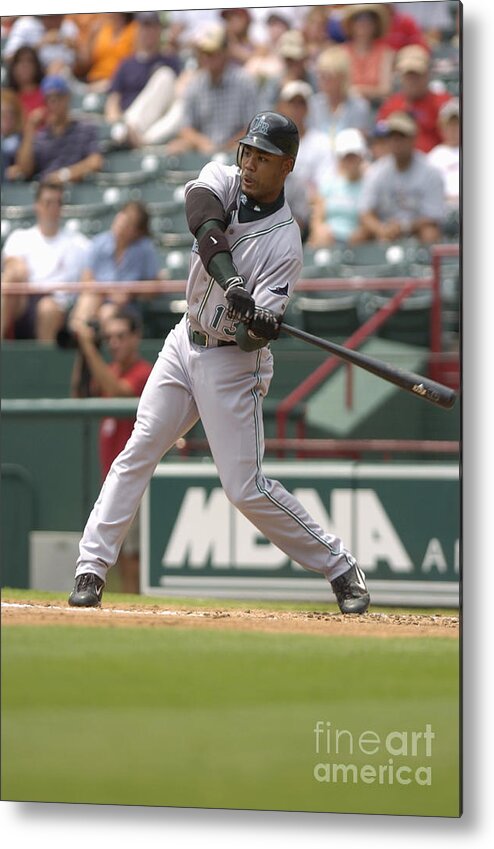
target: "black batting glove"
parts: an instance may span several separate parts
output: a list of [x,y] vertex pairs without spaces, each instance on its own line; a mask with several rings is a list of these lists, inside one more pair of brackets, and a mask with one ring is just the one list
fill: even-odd
[[255,306],[255,302],[251,295],[247,292],[243,278],[239,276],[227,281],[225,292],[225,297],[229,305],[228,307],[227,316],[230,320],[236,320],[248,324],[254,316]]
[[248,326],[249,335],[266,339],[271,340],[277,339],[279,335],[281,326],[281,317],[270,310],[265,308],[255,307],[254,315]]

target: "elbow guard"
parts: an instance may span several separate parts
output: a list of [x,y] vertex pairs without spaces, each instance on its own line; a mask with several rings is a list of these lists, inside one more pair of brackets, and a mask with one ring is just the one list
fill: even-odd
[[186,214],[189,228],[196,238],[198,246],[198,252],[204,267],[217,281],[224,289],[227,280],[237,275],[237,271],[232,260],[229,243],[224,233],[226,226],[227,215],[220,201],[215,194],[203,187],[192,188],[187,194],[185,201]]
[[188,225],[191,232],[196,236],[199,228],[207,222],[214,221],[222,231],[226,229],[226,213],[218,197],[209,190],[202,187],[192,188],[186,195],[185,200],[185,209]]

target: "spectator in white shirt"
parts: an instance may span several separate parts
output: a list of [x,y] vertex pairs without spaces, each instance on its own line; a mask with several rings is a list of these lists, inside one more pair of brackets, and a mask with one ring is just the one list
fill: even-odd
[[55,283],[66,284],[78,282],[86,264],[90,243],[86,237],[61,226],[61,210],[64,190],[61,184],[42,182],[37,188],[35,200],[36,224],[29,228],[18,228],[7,237],[2,254],[1,338],[34,338],[44,342],[54,342],[77,295],[66,291],[55,291],[48,295],[7,294],[10,284],[27,283]]
[[294,80],[285,84],[282,88],[276,108],[279,112],[292,119],[299,129],[300,142],[294,174],[304,182],[310,200],[317,188],[319,172],[334,172],[336,165],[335,156],[329,140],[329,136],[318,129],[306,127],[310,101],[313,96],[313,90],[307,82],[300,80]]
[[460,171],[460,111],[458,98],[454,98],[443,105],[439,113],[438,124],[443,143],[434,147],[428,154],[428,161],[440,171],[444,182],[445,196],[448,209],[459,209]]

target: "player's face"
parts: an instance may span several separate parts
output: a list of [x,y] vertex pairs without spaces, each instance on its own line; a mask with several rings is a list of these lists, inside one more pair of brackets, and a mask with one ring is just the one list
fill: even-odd
[[271,203],[275,201],[281,192],[286,178],[291,169],[292,160],[288,157],[272,154],[256,148],[244,145],[241,160],[241,189],[247,197],[261,203]]

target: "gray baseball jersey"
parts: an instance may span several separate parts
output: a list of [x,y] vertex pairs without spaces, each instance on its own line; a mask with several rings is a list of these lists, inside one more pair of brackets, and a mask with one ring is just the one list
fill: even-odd
[[[240,170],[235,166],[226,166],[212,161],[202,169],[198,179],[187,184],[186,193],[195,187],[204,187],[214,192],[230,216],[230,221],[225,234],[237,269],[244,279],[247,291],[253,295],[257,306],[268,308],[279,314],[283,313],[301,272],[303,259],[300,230],[292,215],[287,202],[272,215],[243,223],[239,222],[239,210],[242,199],[240,188]],[[235,334],[235,323],[228,320],[226,314],[228,305],[222,290],[208,274],[202,263],[195,243],[193,247],[186,293],[188,305],[189,320],[194,329],[201,329],[218,339],[232,338]]]
[[[323,530],[293,495],[279,481],[267,479],[263,472],[264,436],[262,406],[273,372],[273,357],[269,347],[247,352],[235,344],[219,346],[218,341],[233,341],[236,326],[226,318],[227,304],[221,287],[206,273],[195,246],[192,252],[187,288],[189,311],[167,337],[140,399],[134,430],[126,446],[113,463],[86,526],[81,542],[76,577],[90,571],[105,580],[107,569],[114,564],[145,489],[160,458],[201,418],[226,497],[274,544],[303,567],[320,573],[331,581],[348,570],[355,562],[339,538]],[[300,272],[302,261],[300,233],[283,198],[271,208],[257,211],[250,201],[249,221],[239,222],[239,210],[246,199],[241,196],[239,169],[211,163],[202,170],[198,179],[186,187],[205,186],[215,193],[231,217],[226,233],[237,268],[258,305],[283,313]],[[194,328],[208,334],[208,345],[200,345],[190,339]]]

